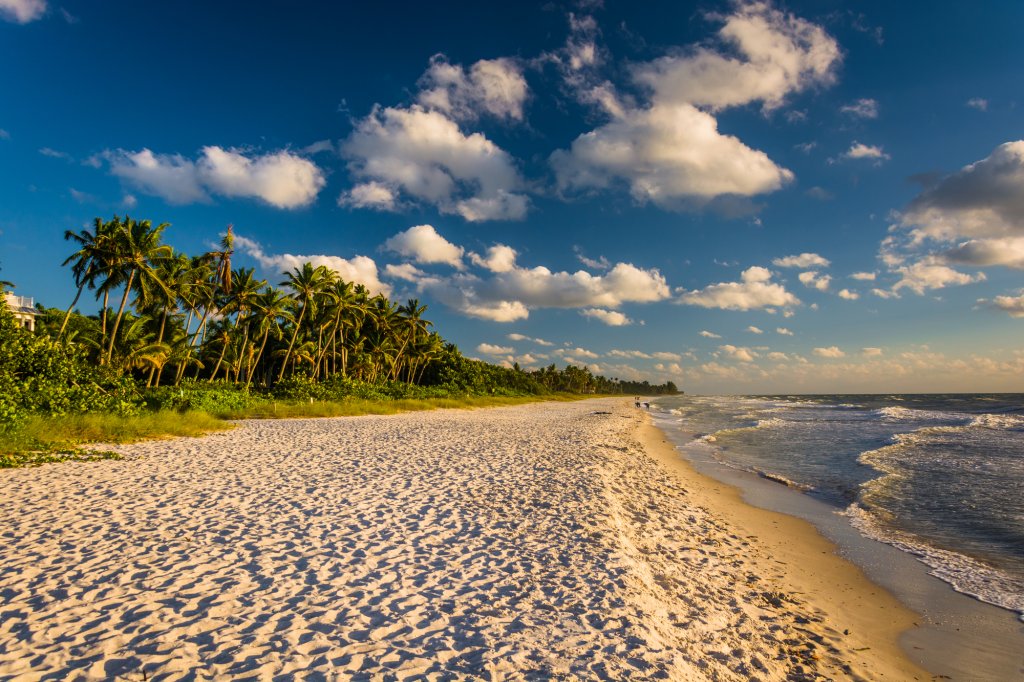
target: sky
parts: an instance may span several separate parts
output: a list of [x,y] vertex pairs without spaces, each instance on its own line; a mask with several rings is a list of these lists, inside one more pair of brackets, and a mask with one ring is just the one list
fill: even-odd
[[531,368],[572,362],[609,377],[673,382],[691,393],[977,392],[1024,391],[1024,67],[1024,2],[783,2],[255,3],[240,12],[236,3],[0,0],[0,228],[0,277],[47,306],[64,308],[75,295],[63,234],[115,214],[169,223],[165,241],[190,254],[209,250],[231,223],[237,236],[235,262],[277,285],[285,272],[309,260],[397,300],[420,299],[436,329],[470,357]]

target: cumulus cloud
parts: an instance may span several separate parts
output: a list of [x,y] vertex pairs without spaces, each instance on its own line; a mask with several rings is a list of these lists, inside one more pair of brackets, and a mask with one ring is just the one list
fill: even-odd
[[578,358],[580,357],[590,359],[595,359],[599,357],[599,354],[584,348],[576,347],[578,348],[566,348],[555,350],[553,354],[563,356],[570,356]]
[[1024,236],[1024,139],[1001,144],[989,156],[939,180],[916,197],[901,216],[900,226],[908,229],[916,242],[926,239],[941,240],[999,238]]
[[906,288],[920,295],[931,289],[940,289],[948,286],[965,285],[986,280],[985,274],[980,272],[974,275],[958,271],[948,266],[927,258],[917,262],[893,269],[902,278],[892,288],[892,292],[896,293],[901,289]]
[[364,208],[385,211],[394,211],[399,209],[399,204],[397,192],[383,183],[372,181],[360,183],[341,194],[338,199],[338,205],[343,206],[349,206],[355,208]]
[[[991,303],[992,307],[1007,312],[1011,317],[1018,318],[1024,317],[1024,295],[1012,296],[1005,295],[995,296]],[[978,302],[985,303],[984,298]]]
[[476,265],[487,269],[496,273],[502,273],[509,272],[515,269],[516,265],[517,251],[513,248],[509,246],[501,244],[497,244],[488,248],[486,256],[481,256],[475,253],[470,253],[469,258]]
[[981,111],[987,111],[989,103],[987,99],[981,98],[970,98],[966,103],[967,106],[975,109]]
[[364,285],[373,294],[380,293],[388,296],[391,292],[390,286],[380,281],[375,260],[365,256],[356,256],[350,259],[327,255],[268,254],[259,243],[236,233],[234,243],[239,250],[253,258],[264,268],[282,273],[289,272],[308,262],[315,266],[324,266],[337,273],[346,281]]
[[0,18],[12,22],[22,24],[26,24],[41,18],[45,13],[47,9],[47,4],[45,0],[0,0]]
[[173,205],[209,201],[212,195],[231,197],[257,198],[277,208],[292,209],[312,204],[327,181],[322,170],[312,162],[286,150],[259,155],[236,149],[226,149],[216,146],[206,146],[196,161],[177,154],[156,154],[146,148],[136,152],[120,150],[106,152],[101,156],[109,162],[111,173],[139,191],[161,197]]
[[383,243],[384,249],[412,259],[416,263],[425,264],[442,263],[461,269],[463,265],[462,258],[464,251],[462,247],[453,244],[440,235],[433,226],[425,224],[411,227],[407,230],[396,234]]
[[428,276],[425,272],[417,268],[410,263],[405,263],[401,264],[389,264],[385,266],[385,274],[389,277],[396,279],[400,279],[411,282],[418,282],[422,279]]
[[457,120],[476,120],[483,112],[496,117],[520,121],[523,117],[523,106],[528,93],[528,88],[520,66],[516,61],[506,58],[476,61],[467,71],[461,65],[451,64],[443,54],[432,58],[429,66],[419,83],[421,90],[418,95],[418,102],[426,108],[442,111]]
[[597,308],[581,309],[580,314],[589,318],[595,319],[609,326],[624,326],[632,324],[633,321],[621,312]]
[[718,339],[722,338],[722,336],[707,330],[702,330],[699,335],[706,338]]
[[850,104],[840,107],[841,112],[856,118],[869,119],[874,119],[878,117],[878,101],[868,98],[861,98]]
[[799,281],[809,288],[813,288],[822,291],[827,291],[830,285],[831,280],[831,276],[821,274],[816,271],[809,271],[798,274]]
[[861,349],[861,354],[866,357],[877,357],[883,355],[883,349],[876,347],[865,347]]
[[758,353],[746,347],[737,347],[730,344],[719,346],[719,348],[727,357],[743,362],[753,362],[756,357],[758,357]]
[[[471,222],[491,220],[519,220],[526,215],[528,204],[527,196],[519,192],[523,182],[511,156],[480,133],[464,134],[455,121],[442,112],[425,108],[419,104],[408,107],[375,107],[369,115],[356,123],[355,129],[342,144],[342,153],[349,161],[348,167],[351,174],[365,183],[372,182],[378,195],[384,196],[381,187],[391,192],[391,202],[383,201],[378,205],[363,202],[369,208],[390,207],[402,195],[436,206],[442,213],[456,214]],[[354,202],[351,191],[342,197],[343,204]]]
[[877,276],[875,272],[857,272],[850,275],[850,278],[860,281],[874,281]]
[[786,336],[792,336],[795,334],[787,328],[781,327],[776,328],[776,333]]
[[754,266],[742,272],[740,282],[725,282],[710,285],[700,290],[686,291],[679,297],[678,302],[702,307],[742,311],[770,307],[778,307],[796,305],[800,303],[797,297],[785,290],[784,286],[771,281],[772,273],[764,267]]
[[713,111],[760,101],[767,112],[780,106],[788,95],[816,84],[831,83],[833,69],[839,60],[838,45],[820,27],[770,7],[767,3],[740,4],[730,16],[712,16],[724,24],[717,35],[721,46],[698,46],[686,52],[674,53],[635,67],[631,78],[647,97],[647,104],[634,104],[630,98],[619,95],[609,83],[589,87],[583,100],[597,104],[610,121],[576,139],[568,150],[557,150],[550,158],[561,190],[604,189],[623,182],[636,200],[669,209],[743,206],[734,200],[774,191],[793,180],[793,173],[775,164],[765,153],[750,148],[737,138],[720,132]]
[[818,347],[813,349],[813,353],[819,357],[828,358],[840,358],[845,357],[846,353],[836,346],[829,347]]
[[803,253],[796,255],[792,255],[784,257],[773,259],[772,263],[778,267],[793,268],[800,268],[804,269],[816,267],[827,267],[831,264],[829,260],[815,253]]
[[751,333],[756,334],[758,335],[763,334],[763,330],[755,326],[752,325],[747,327],[747,331]]
[[496,356],[500,356],[513,354],[515,352],[514,348],[486,343],[481,343],[476,348],[477,352],[485,355]]
[[511,340],[516,341],[529,341],[545,347],[549,347],[555,345],[551,342],[540,338],[531,337],[517,333],[511,333],[506,336]]
[[974,239],[963,242],[943,253],[941,258],[950,263],[974,266],[1003,266],[1018,269],[1024,269],[1024,236],[987,239]]
[[860,297],[858,293],[844,288],[837,292],[838,296],[846,300],[856,300]]
[[626,302],[653,302],[670,297],[670,291],[663,277],[657,269],[646,270],[627,263],[618,263],[603,275],[594,275],[582,270],[572,273],[564,271],[554,272],[543,266],[528,268],[516,266],[507,271],[493,272],[487,277],[465,274],[444,278],[426,278],[418,284],[420,289],[433,295],[448,306],[474,316],[510,321],[527,318],[530,308],[590,308],[613,309]]
[[841,155],[841,159],[856,160],[870,160],[879,163],[890,159],[892,157],[880,146],[868,145],[855,141],[848,150]]

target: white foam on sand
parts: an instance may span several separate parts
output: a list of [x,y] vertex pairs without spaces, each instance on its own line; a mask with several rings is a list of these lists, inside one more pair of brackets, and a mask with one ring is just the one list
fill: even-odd
[[849,667],[823,636],[822,618],[796,597],[774,591],[769,570],[722,521],[688,500],[679,480],[641,452],[631,435],[641,416],[618,399],[469,411],[445,411],[323,420],[248,421],[229,433],[120,447],[127,459],[0,471],[0,678],[160,679],[447,677],[731,680],[842,675]]

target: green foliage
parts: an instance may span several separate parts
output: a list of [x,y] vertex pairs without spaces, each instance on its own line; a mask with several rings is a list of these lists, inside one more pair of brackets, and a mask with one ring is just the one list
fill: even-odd
[[59,343],[44,335],[31,333],[17,325],[6,306],[0,305],[0,429],[11,428],[31,413],[57,415],[87,412],[104,412],[124,415],[137,414],[141,403],[141,396],[132,378],[92,365],[81,349],[73,345]]
[[196,411],[219,415],[252,407],[264,401],[262,396],[252,393],[242,385],[220,382],[211,383],[185,379],[179,386],[167,386],[148,389],[145,393],[145,402],[147,407],[153,410]]

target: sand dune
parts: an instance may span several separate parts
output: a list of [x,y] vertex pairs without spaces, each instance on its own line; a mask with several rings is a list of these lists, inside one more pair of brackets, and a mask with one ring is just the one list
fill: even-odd
[[618,399],[578,403],[321,420],[249,421],[230,433],[120,447],[127,460],[0,471],[0,677],[20,679],[294,679],[549,678],[727,680],[881,677],[885,671],[853,649],[819,611],[779,586],[780,569],[758,552],[756,539],[739,536],[725,521],[693,502],[678,478],[642,451],[634,435],[642,416]]

